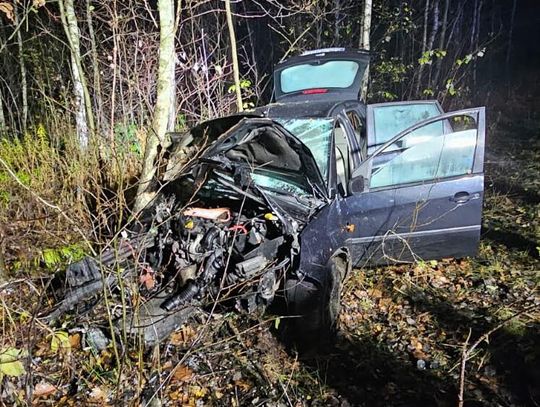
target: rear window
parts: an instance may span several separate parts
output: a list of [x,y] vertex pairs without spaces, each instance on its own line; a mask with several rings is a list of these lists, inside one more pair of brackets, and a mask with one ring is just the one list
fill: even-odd
[[359,64],[353,61],[339,60],[334,61],[329,61],[322,64],[314,65],[307,64],[297,65],[287,68],[282,71],[280,76],[281,90],[284,94],[308,89],[323,88],[339,88],[344,89],[352,86],[359,69]]

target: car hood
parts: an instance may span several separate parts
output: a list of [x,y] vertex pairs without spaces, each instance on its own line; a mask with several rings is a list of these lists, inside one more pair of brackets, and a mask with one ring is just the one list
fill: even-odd
[[219,137],[201,156],[200,160],[218,162],[223,166],[239,166],[252,171],[259,169],[274,171],[284,178],[288,178],[297,183],[303,183],[316,198],[327,198],[327,188],[314,157],[307,146],[278,123],[270,119],[263,118],[245,117]]

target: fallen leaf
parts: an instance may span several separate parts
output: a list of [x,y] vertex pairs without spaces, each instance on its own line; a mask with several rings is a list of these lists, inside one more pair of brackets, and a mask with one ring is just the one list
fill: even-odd
[[140,283],[145,285],[146,289],[151,290],[155,287],[155,280],[153,272],[145,271],[141,274],[140,279]]
[[23,351],[12,347],[0,351],[0,378],[4,375],[18,377],[25,373],[25,368],[20,360],[23,356]]
[[193,338],[196,336],[196,331],[192,327],[185,325],[180,330],[176,331],[171,334],[169,339],[171,344],[175,346],[179,346],[184,345]]
[[54,354],[60,350],[62,350],[67,351],[71,349],[71,344],[70,342],[68,333],[64,331],[55,331],[51,339],[51,350]]
[[69,342],[72,349],[79,349],[81,344],[81,335],[78,333],[76,333],[72,335],[69,335]]
[[368,290],[368,294],[373,298],[377,299],[382,297],[382,293],[381,290],[374,288]]
[[188,367],[183,365],[179,365],[173,374],[173,378],[179,381],[188,381],[193,375],[193,371]]
[[92,390],[89,395],[90,400],[102,403],[106,401],[107,397],[105,393],[100,387],[96,386]]
[[36,397],[46,396],[51,394],[55,392],[57,389],[55,386],[45,381],[41,381],[35,386],[33,394]]

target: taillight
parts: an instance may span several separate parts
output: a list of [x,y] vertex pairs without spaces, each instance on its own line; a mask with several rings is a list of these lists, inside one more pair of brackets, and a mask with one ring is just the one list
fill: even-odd
[[302,94],[306,95],[313,94],[323,94],[328,92],[328,89],[320,88],[316,88],[314,89],[310,89],[304,90],[303,89]]

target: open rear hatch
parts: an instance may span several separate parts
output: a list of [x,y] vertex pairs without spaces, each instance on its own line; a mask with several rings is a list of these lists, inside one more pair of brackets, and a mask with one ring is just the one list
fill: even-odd
[[274,72],[274,93],[276,102],[293,102],[311,100],[358,100],[364,74],[369,62],[369,55],[366,51],[341,48],[330,48],[306,52],[299,56],[290,58],[276,66]]

